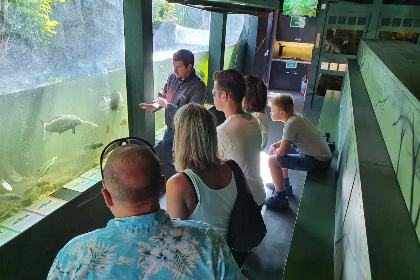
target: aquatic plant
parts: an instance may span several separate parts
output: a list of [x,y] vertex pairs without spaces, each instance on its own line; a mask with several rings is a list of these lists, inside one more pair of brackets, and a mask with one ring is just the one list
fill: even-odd
[[[55,20],[50,20],[49,16],[52,11],[50,4],[52,2],[58,2],[58,0],[0,0],[0,19],[1,23],[0,34],[0,53],[1,61],[4,61],[8,53],[8,45],[11,37],[18,37],[26,42],[26,44],[43,48],[49,44],[51,37],[57,32],[53,29],[59,22]],[[65,0],[60,0],[60,2],[65,2]]]

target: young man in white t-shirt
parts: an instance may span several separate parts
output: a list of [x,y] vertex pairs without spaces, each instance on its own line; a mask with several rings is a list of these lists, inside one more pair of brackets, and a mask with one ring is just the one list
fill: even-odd
[[215,106],[217,110],[225,112],[226,121],[217,127],[218,145],[218,153],[220,158],[226,160],[231,159],[238,163],[243,171],[256,203],[261,206],[264,204],[265,194],[264,186],[260,173],[260,152],[262,137],[257,119],[242,109],[242,102],[246,88],[245,80],[241,74],[235,70],[231,70],[218,71],[213,74],[214,84],[213,92]]
[[[288,173],[288,169],[315,172],[322,172],[327,170],[331,163],[332,155],[327,143],[313,123],[303,115],[294,113],[294,102],[292,96],[288,94],[284,94],[270,100],[271,112],[270,114],[273,121],[281,121],[285,123],[283,130],[283,135],[281,140],[271,145],[269,149],[270,158],[269,159],[269,166],[273,181],[273,183],[267,184],[267,188],[273,190],[273,194],[265,200],[265,206],[275,208],[288,208],[289,206],[287,195],[293,195],[292,187],[289,182]],[[294,151],[292,146],[296,147],[298,152]]]

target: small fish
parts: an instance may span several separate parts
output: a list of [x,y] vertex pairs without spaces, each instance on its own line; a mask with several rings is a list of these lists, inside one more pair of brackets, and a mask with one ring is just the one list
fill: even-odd
[[37,182],[45,175],[46,175],[49,170],[54,163],[56,161],[57,157],[54,157],[49,160],[41,167],[37,170],[36,178],[38,178]]
[[78,125],[82,124],[86,124],[96,128],[99,126],[97,124],[88,121],[84,121],[74,115],[62,115],[56,117],[45,123],[41,120],[41,124],[42,123],[44,127],[43,140],[45,140],[46,132],[56,133],[60,134],[68,130],[71,130],[74,135],[75,133],[75,129]]
[[110,130],[110,128],[109,123],[107,126],[106,133],[109,134]]
[[6,201],[4,202],[10,201],[14,201],[21,200],[23,197],[21,195],[13,194],[0,194],[0,201]]
[[12,191],[13,190],[12,186],[3,179],[1,181],[1,185],[4,186],[2,187],[8,191]]
[[120,124],[120,125],[125,126],[123,125],[127,125],[128,121],[128,118],[126,118],[122,120]]
[[0,228],[0,234],[3,233],[3,232]]
[[50,187],[53,187],[54,185],[55,184],[51,181],[49,184]]
[[38,187],[43,187],[43,186],[45,187],[48,183],[48,181],[43,177],[39,178],[37,181],[36,179],[35,186]]
[[14,225],[24,220],[29,217],[29,214],[26,214],[26,215],[20,218],[18,218],[15,222],[14,221],[12,225]]
[[87,150],[90,149],[88,150],[93,150],[98,148],[104,145],[102,144],[104,143],[98,142],[92,142],[92,143],[85,145],[85,149]]
[[51,200],[47,202],[42,204],[38,207],[38,211],[39,210],[43,208],[53,202],[51,201],[53,200]]

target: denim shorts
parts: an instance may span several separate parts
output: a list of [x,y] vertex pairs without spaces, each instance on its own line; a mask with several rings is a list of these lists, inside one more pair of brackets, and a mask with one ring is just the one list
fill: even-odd
[[321,161],[312,156],[306,155],[299,153],[289,153],[284,156],[277,155],[277,158],[283,168],[301,171],[318,172],[325,172],[331,164],[331,159],[327,161]]

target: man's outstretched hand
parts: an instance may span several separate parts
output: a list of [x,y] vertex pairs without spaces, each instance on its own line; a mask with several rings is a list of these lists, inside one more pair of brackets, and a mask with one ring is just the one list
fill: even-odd
[[159,105],[155,103],[151,104],[143,103],[139,103],[139,107],[142,109],[144,109],[148,111],[153,113],[157,111],[159,109]]

